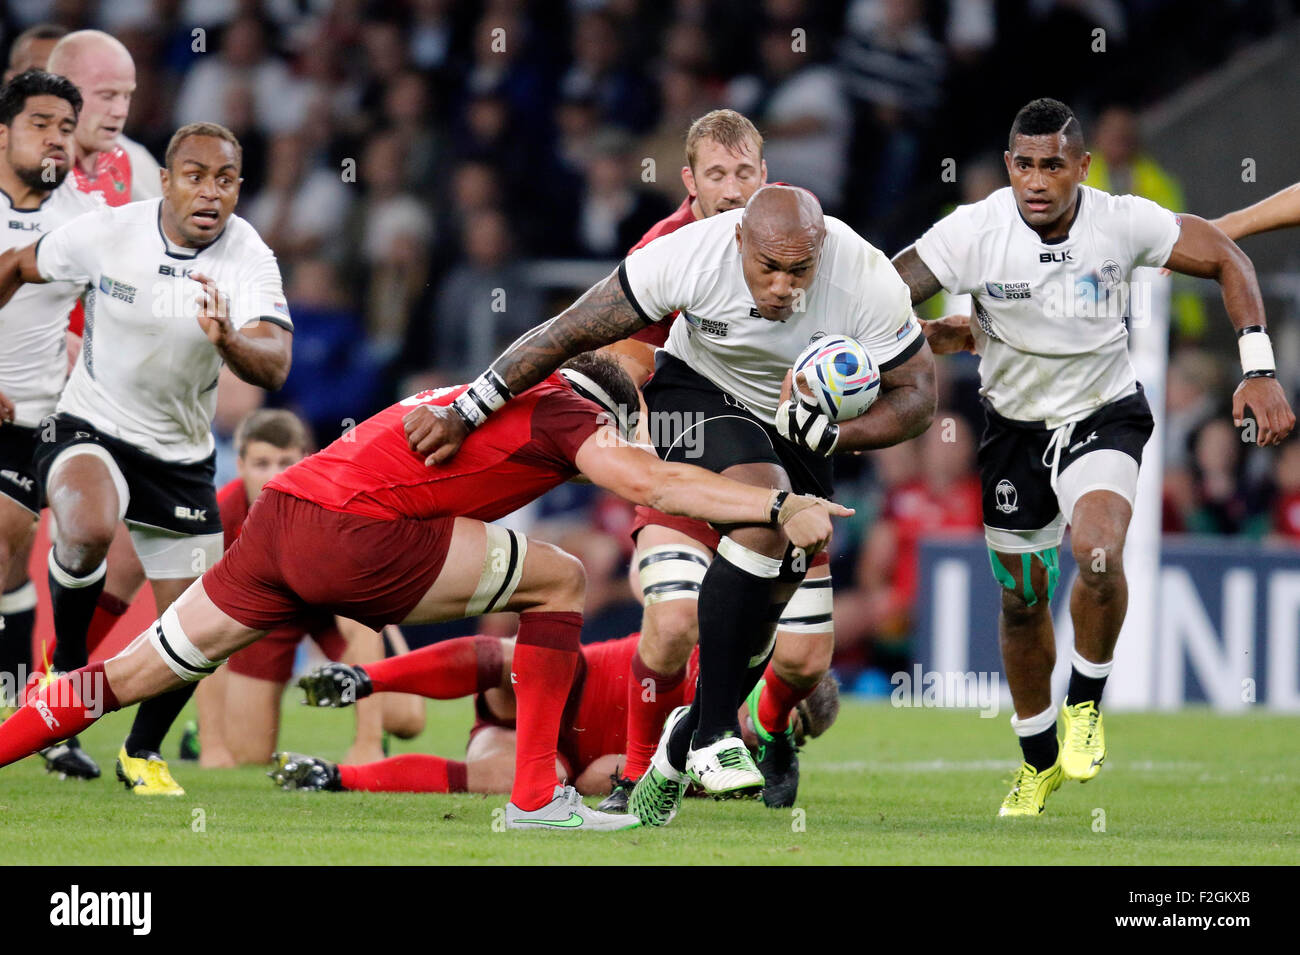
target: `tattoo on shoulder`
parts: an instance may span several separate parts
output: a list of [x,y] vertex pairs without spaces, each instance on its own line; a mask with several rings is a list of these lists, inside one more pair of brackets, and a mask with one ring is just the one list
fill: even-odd
[[541,381],[570,357],[624,339],[647,324],[625,294],[616,271],[591,288],[575,303],[559,315],[527,332],[512,344],[492,366],[516,395]]
[[913,244],[895,256],[892,262],[900,276],[909,287],[912,305],[916,305],[928,299],[942,290],[942,285],[921,258]]

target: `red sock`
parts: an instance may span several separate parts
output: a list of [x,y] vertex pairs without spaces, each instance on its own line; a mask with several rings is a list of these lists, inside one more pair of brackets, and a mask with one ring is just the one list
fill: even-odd
[[558,737],[564,710],[578,663],[582,614],[575,612],[529,612],[521,615],[514,653],[511,676],[517,702],[516,767],[511,800],[518,808],[528,811],[540,808],[551,801],[558,781],[556,770]]
[[95,650],[109,634],[129,608],[130,604],[107,592],[102,592],[98,599],[96,608],[87,632],[86,643],[88,654],[93,654]]
[[118,700],[105,678],[103,662],[97,662],[62,676],[45,687],[28,693],[26,702],[0,728],[0,766],[7,765],[48,746],[75,735],[94,723],[102,716],[119,708]]
[[765,684],[761,692],[756,719],[769,734],[781,733],[788,728],[790,715],[797,705],[811,694],[816,684],[803,688],[793,686],[778,676],[769,662],[763,676]]
[[467,763],[448,760],[436,756],[420,754],[406,754],[363,765],[339,767],[341,783],[346,790],[384,792],[454,793],[467,791]]
[[[666,675],[649,668],[642,660],[639,653],[634,653],[630,667],[631,678],[628,684],[626,760],[622,775],[637,781],[649,767],[651,758],[658,744],[666,718],[671,711],[684,703],[686,667],[673,674]],[[646,685],[645,680],[653,680],[652,684]]]
[[374,692],[405,692],[435,699],[456,699],[500,685],[503,656],[499,638],[477,635],[444,641],[401,655],[373,663],[367,663],[362,668],[372,681]]

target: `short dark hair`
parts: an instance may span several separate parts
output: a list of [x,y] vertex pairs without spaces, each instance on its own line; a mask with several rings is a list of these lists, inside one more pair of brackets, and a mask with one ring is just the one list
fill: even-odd
[[306,425],[295,413],[281,409],[259,409],[246,416],[235,429],[234,444],[238,455],[242,458],[251,442],[259,440],[282,450],[297,449],[307,454],[312,448],[312,441]]
[[798,704],[797,708],[802,722],[800,738],[796,739],[796,745],[802,745],[806,739],[819,737],[833,725],[837,718],[840,706],[839,695],[839,683],[833,673],[827,672],[814,688],[811,694]]
[[1068,147],[1077,154],[1084,152],[1084,139],[1081,125],[1070,107],[1058,100],[1050,98],[1038,98],[1025,105],[1017,114],[1011,128],[1008,143],[1008,150],[1014,151],[1014,142],[1017,136],[1034,136],[1060,134],[1065,136]]
[[30,97],[42,95],[51,95],[65,100],[72,106],[74,117],[78,116],[83,103],[82,97],[76,86],[65,77],[37,69],[29,69],[17,75],[0,88],[0,125],[10,126],[16,116],[23,112]]
[[198,122],[184,125],[174,133],[166,149],[164,167],[171,171],[176,152],[183,141],[193,136],[205,136],[218,138],[233,144],[237,159],[242,171],[242,147],[234,133],[223,125],[211,122]]
[[627,417],[639,413],[640,407],[639,395],[633,381],[618,362],[609,356],[593,351],[587,351],[571,358],[562,365],[560,370],[570,369],[586,376],[609,395],[616,407],[609,410],[617,412],[621,420],[610,422],[613,426],[620,428],[631,424]]

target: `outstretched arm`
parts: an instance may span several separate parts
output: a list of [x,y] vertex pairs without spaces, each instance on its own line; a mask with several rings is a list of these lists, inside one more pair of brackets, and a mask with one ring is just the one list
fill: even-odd
[[455,454],[471,428],[466,418],[477,424],[509,398],[542,381],[570,357],[623,339],[648,323],[624,290],[620,272],[616,271],[589,290],[567,310],[519,337],[452,406],[423,406],[407,415],[404,421],[409,446],[431,465],[443,462]]
[[1281,228],[1300,225],[1300,183],[1296,183],[1253,205],[1227,214],[1210,222],[1235,241],[1251,235]]
[[[745,484],[690,464],[663,461],[653,454],[620,440],[614,429],[604,426],[586,440],[575,455],[575,465],[594,483],[630,501],[670,513],[722,524],[765,524],[779,522],[795,546],[818,549],[830,539],[830,518],[851,516],[854,511],[829,501],[793,494],[778,499],[778,489]],[[775,504],[780,514],[772,513]]]
[[1278,444],[1294,427],[1296,419],[1276,378],[1271,346],[1268,342],[1263,302],[1252,263],[1226,234],[1200,217],[1183,214],[1180,235],[1164,267],[1180,273],[1217,280],[1221,287],[1224,304],[1241,346],[1244,378],[1234,394],[1233,413],[1237,427],[1244,422],[1246,405],[1253,411],[1258,423],[1257,444],[1263,446]]

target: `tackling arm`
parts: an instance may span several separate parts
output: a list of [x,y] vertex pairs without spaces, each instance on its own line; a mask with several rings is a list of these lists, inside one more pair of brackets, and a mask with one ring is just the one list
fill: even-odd
[[[933,354],[949,354],[961,351],[976,352],[976,347],[970,328],[970,317],[962,315],[950,315],[936,320],[922,321],[921,325]],[[891,261],[896,270],[909,288],[912,306],[916,306],[942,290],[941,283],[921,258],[913,244],[901,252]]]
[[1245,407],[1249,406],[1258,420],[1257,444],[1262,447],[1279,443],[1294,427],[1295,417],[1273,371],[1271,349],[1267,346],[1266,323],[1263,302],[1252,263],[1226,234],[1199,216],[1183,215],[1180,236],[1164,266],[1170,270],[1198,277],[1214,279],[1220,284],[1225,307],[1241,343],[1254,336],[1262,336],[1266,368],[1245,367],[1253,361],[1243,345],[1243,370],[1246,375],[1234,394],[1233,412],[1236,425],[1241,426],[1245,418]]
[[721,524],[769,524],[779,522],[795,546],[818,548],[830,538],[830,516],[850,517],[854,511],[831,502],[795,494],[783,496],[781,490],[742,483],[693,465],[663,461],[656,456],[621,440],[613,428],[602,427],[584,442],[575,456],[575,464],[592,482],[632,502],[675,514]]

